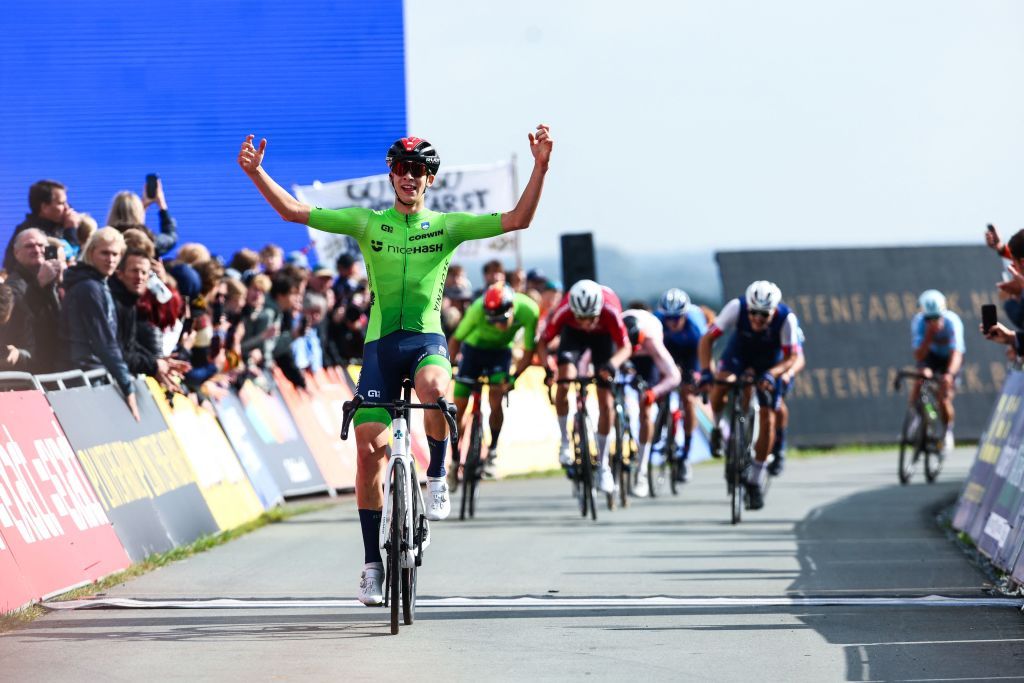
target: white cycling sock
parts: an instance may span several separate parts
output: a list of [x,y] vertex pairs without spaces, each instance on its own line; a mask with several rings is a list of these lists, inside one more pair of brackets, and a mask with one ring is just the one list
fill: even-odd
[[609,453],[610,447],[608,435],[597,434],[596,436],[599,455],[599,466],[604,469],[609,467]]
[[640,471],[646,473],[646,469],[652,448],[653,443],[649,442],[640,445],[640,461],[639,463]]
[[568,426],[568,414],[564,415],[558,415],[558,420],[562,445],[566,445],[569,444]]

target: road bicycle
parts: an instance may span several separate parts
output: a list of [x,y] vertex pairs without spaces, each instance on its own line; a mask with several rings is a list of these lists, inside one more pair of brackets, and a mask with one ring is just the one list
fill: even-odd
[[898,474],[900,483],[904,485],[909,483],[919,463],[923,457],[925,477],[928,483],[934,483],[942,469],[944,458],[942,443],[945,431],[936,402],[936,391],[939,385],[939,379],[916,371],[900,371],[894,382],[894,389],[899,392],[905,379],[920,381],[920,389],[916,400],[908,405],[903,422],[900,440]]
[[[574,484],[574,491],[579,503],[581,515],[585,517],[589,514],[594,521],[598,518],[594,499],[594,474],[596,467],[595,457],[596,453],[595,442],[592,436],[595,432],[587,410],[587,395],[589,386],[597,381],[592,375],[571,379],[559,379],[556,383],[567,385],[572,384],[576,385],[576,410],[573,420],[572,439],[574,450],[574,461],[568,473]],[[554,404],[554,396],[549,389],[549,398]]]
[[347,439],[352,419],[359,408],[384,408],[392,415],[392,441],[384,481],[384,501],[379,531],[379,546],[385,556],[384,587],[384,605],[391,610],[391,635],[399,633],[399,613],[405,625],[412,625],[415,615],[417,569],[422,563],[425,549],[430,545],[430,530],[425,514],[426,508],[411,451],[411,437],[409,431],[411,409],[440,410],[448,424],[452,448],[457,452],[458,436],[455,407],[442,398],[433,404],[412,403],[412,381],[406,378],[402,384],[402,397],[392,402],[369,402],[360,394],[343,404],[342,440]]
[[[491,383],[486,375],[473,379],[455,377],[455,381],[471,386],[472,414],[469,441],[465,462],[460,463],[456,461],[453,466],[457,468],[456,476],[461,483],[462,491],[460,510],[460,520],[474,517],[479,487],[487,462],[481,455],[484,432],[484,424],[482,408],[482,388]],[[506,405],[516,377],[512,377],[505,395]]]
[[[624,509],[629,503],[629,491],[635,482],[633,476],[639,471],[635,464],[639,462],[639,448],[632,432],[632,421],[629,414],[626,398],[626,389],[631,386],[640,396],[647,390],[647,383],[637,374],[632,364],[627,361],[614,380],[613,385],[615,439],[612,444],[610,462],[614,480],[618,487],[619,502]],[[607,495],[609,510],[614,509],[616,496],[613,492]]]
[[742,518],[742,512],[749,502],[746,489],[745,476],[753,460],[753,451],[758,435],[759,402],[753,392],[747,392],[748,388],[756,390],[756,381],[748,376],[743,376],[731,381],[715,379],[714,384],[729,387],[724,416],[727,421],[729,431],[727,440],[723,445],[725,460],[725,476],[731,504],[731,524],[738,524]]

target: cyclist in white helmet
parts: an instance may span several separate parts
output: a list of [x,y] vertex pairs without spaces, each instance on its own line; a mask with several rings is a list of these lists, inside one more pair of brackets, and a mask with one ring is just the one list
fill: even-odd
[[[557,376],[550,367],[548,346],[558,337],[557,379],[574,379],[577,375],[577,366],[583,353],[588,350],[599,381],[597,388],[599,415],[597,427],[596,443],[600,457],[598,486],[602,492],[613,493],[616,485],[609,464],[609,435],[614,409],[614,400],[611,388],[611,382],[619,368],[631,355],[631,346],[623,320],[621,302],[612,290],[591,280],[580,280],[572,286],[558,307],[552,311],[538,344],[540,362],[547,374],[546,381],[549,386]],[[559,384],[556,389],[555,402],[561,436],[559,460],[567,468],[573,462],[568,433],[568,384]]]
[[689,459],[693,431],[696,424],[695,387],[699,379],[698,346],[708,327],[707,317],[701,307],[691,303],[690,298],[682,289],[673,288],[666,291],[660,299],[655,314],[662,324],[664,332],[664,344],[681,372],[681,383],[678,388],[684,434],[683,448],[680,456],[681,466],[678,470],[679,481],[686,482],[692,478],[692,468]]
[[[936,377],[939,381],[936,394],[941,418],[946,428],[943,443],[943,451],[948,454],[954,446],[953,430],[955,414],[953,404],[956,377],[962,365],[965,346],[963,324],[959,316],[947,308],[945,296],[937,290],[929,289],[921,294],[919,300],[920,311],[911,321],[912,348],[915,361],[924,375]],[[920,388],[920,382],[916,382],[911,393],[911,402],[916,401]]]
[[[752,374],[758,382],[759,430],[755,451],[755,461],[746,475],[750,509],[759,509],[764,506],[763,493],[768,474],[766,466],[774,442],[776,410],[780,399],[780,386],[791,381],[793,369],[802,355],[800,332],[796,317],[782,301],[781,291],[774,283],[762,280],[753,282],[747,289],[744,297],[731,300],[722,310],[701,341],[699,351],[701,367],[701,386],[708,387],[716,426],[712,429],[711,444],[713,454],[720,457],[722,448],[722,435],[719,423],[727,396],[727,386],[712,385],[713,379],[731,381],[744,374]],[[719,362],[717,376],[712,371],[712,348],[715,340],[729,332],[733,333]]]

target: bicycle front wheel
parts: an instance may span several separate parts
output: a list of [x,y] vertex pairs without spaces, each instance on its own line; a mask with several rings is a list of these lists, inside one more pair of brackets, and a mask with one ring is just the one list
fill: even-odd
[[900,483],[904,485],[909,483],[913,474],[918,442],[917,432],[921,427],[921,422],[919,414],[915,407],[908,407],[904,418],[899,449],[899,466],[898,473]]
[[731,523],[735,525],[741,521],[744,504],[745,488],[743,484],[743,454],[746,447],[744,440],[744,425],[734,416],[732,420],[729,443],[726,455],[726,473],[731,503]]
[[582,516],[587,517],[588,509],[592,519],[596,521],[596,507],[594,503],[594,477],[593,464],[590,441],[586,421],[582,418],[577,421],[578,435],[578,455],[581,477],[581,510]]
[[402,462],[398,460],[392,470],[390,536],[388,551],[388,569],[387,573],[388,585],[387,589],[390,593],[391,625],[391,635],[397,635],[399,631],[401,589],[402,577],[401,558],[403,542],[402,533],[406,515],[405,502],[406,479],[405,468]]
[[401,592],[403,612],[403,620],[406,625],[410,625],[414,622],[416,608],[415,604],[416,598],[417,566],[420,561],[422,550],[421,544],[416,541],[421,527],[420,520],[422,512],[419,508],[418,482],[414,471],[409,472],[412,527],[406,530],[405,535],[409,543],[410,551],[415,550],[418,554],[410,567],[402,569]]

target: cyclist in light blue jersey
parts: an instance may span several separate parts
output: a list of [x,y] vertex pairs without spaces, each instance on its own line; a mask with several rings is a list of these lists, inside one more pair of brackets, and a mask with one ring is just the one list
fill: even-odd
[[[938,381],[936,396],[939,406],[940,416],[945,427],[943,450],[947,455],[954,446],[953,430],[955,415],[953,404],[957,376],[962,366],[965,347],[963,323],[959,316],[948,309],[945,296],[937,290],[929,289],[922,293],[919,298],[920,312],[911,320],[911,331],[913,355],[918,367],[925,375],[935,377]],[[916,402],[920,389],[920,382],[916,382],[911,393],[910,403]]]

